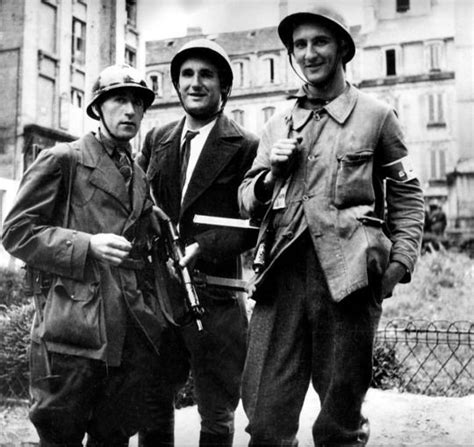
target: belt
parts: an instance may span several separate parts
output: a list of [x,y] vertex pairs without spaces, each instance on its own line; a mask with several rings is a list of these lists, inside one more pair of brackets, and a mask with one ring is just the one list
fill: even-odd
[[205,274],[199,271],[193,271],[193,279],[197,287],[213,286],[244,292],[248,291],[247,285],[247,281],[239,279],[219,277]]

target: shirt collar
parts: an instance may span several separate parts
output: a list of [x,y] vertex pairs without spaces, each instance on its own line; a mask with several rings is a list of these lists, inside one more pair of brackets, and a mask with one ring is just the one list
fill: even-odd
[[[343,124],[347,119],[353,110],[357,100],[357,90],[348,81],[346,87],[343,92],[329,103],[322,107],[332,118],[340,124]],[[307,95],[303,87],[302,87],[291,97],[296,98],[297,102],[286,119],[293,119],[293,126],[295,130],[302,127],[307,121],[312,114],[312,110],[302,109],[298,105],[299,100],[306,97]]]
[[[210,132],[215,124],[217,120],[217,118],[198,129],[193,130],[194,132],[197,131],[199,132],[199,137],[201,138],[204,136],[208,137],[207,136]],[[181,135],[181,144],[184,142],[185,136],[188,130],[190,130],[187,124],[187,121],[185,120],[183,128]]]
[[115,150],[120,147],[120,149],[124,150],[130,157],[131,153],[131,146],[129,142],[120,145],[115,141],[107,137],[103,134],[99,128],[94,135],[96,138],[102,145],[109,156],[112,156]]

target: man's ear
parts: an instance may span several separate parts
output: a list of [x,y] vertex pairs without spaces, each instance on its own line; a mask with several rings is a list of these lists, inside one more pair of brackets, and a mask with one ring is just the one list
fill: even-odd
[[346,40],[342,39],[341,39],[339,44],[340,48],[341,55],[343,60],[344,60],[349,51],[349,47]]

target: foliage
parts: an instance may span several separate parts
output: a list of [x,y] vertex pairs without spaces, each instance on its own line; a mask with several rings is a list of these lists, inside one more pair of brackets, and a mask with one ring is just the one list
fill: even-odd
[[397,357],[397,353],[393,344],[379,342],[374,346],[373,369],[373,373],[371,386],[382,390],[396,388],[401,384],[405,369]]
[[399,318],[457,321],[471,319],[474,314],[474,303],[472,299],[472,291],[474,287],[474,260],[469,258],[467,254],[443,250],[432,252],[428,252],[421,256],[416,266],[411,282],[407,284],[401,284],[396,287],[393,297],[385,300],[383,307],[383,319],[381,326],[387,321]]
[[2,336],[0,338],[0,395],[5,397],[28,398],[28,380],[29,376],[28,353],[30,328],[34,312],[34,306],[30,304],[18,306],[14,305],[9,308],[5,318],[0,321],[0,331]]
[[6,306],[26,304],[30,301],[23,293],[23,282],[24,270],[19,270],[21,271],[6,269],[0,269],[0,306]]

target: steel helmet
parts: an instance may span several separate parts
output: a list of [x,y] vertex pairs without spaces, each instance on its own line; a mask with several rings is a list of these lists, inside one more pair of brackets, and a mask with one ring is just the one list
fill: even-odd
[[333,8],[329,6],[318,6],[309,11],[299,12],[286,16],[280,23],[278,27],[278,33],[281,40],[287,49],[290,55],[293,51],[293,42],[292,38],[295,27],[301,23],[314,22],[321,22],[337,32],[344,40],[347,44],[348,48],[347,54],[343,57],[343,64],[348,62],[355,56],[355,44],[350,32],[347,24],[343,16]]
[[91,97],[86,110],[88,116],[99,121],[100,118],[94,110],[94,105],[111,92],[118,89],[127,88],[135,89],[138,94],[142,97],[145,111],[153,102],[155,97],[155,93],[148,86],[143,76],[134,68],[125,64],[120,65],[113,65],[106,68],[100,73],[92,88]]
[[221,87],[223,91],[223,103],[225,104],[229,96],[233,81],[233,74],[230,60],[224,49],[217,43],[208,39],[202,38],[200,39],[196,39],[188,42],[181,47],[172,59],[170,69],[172,82],[176,89],[178,84],[180,68],[183,62],[189,57],[194,55],[197,56],[202,55],[211,59],[216,65],[220,72]]

